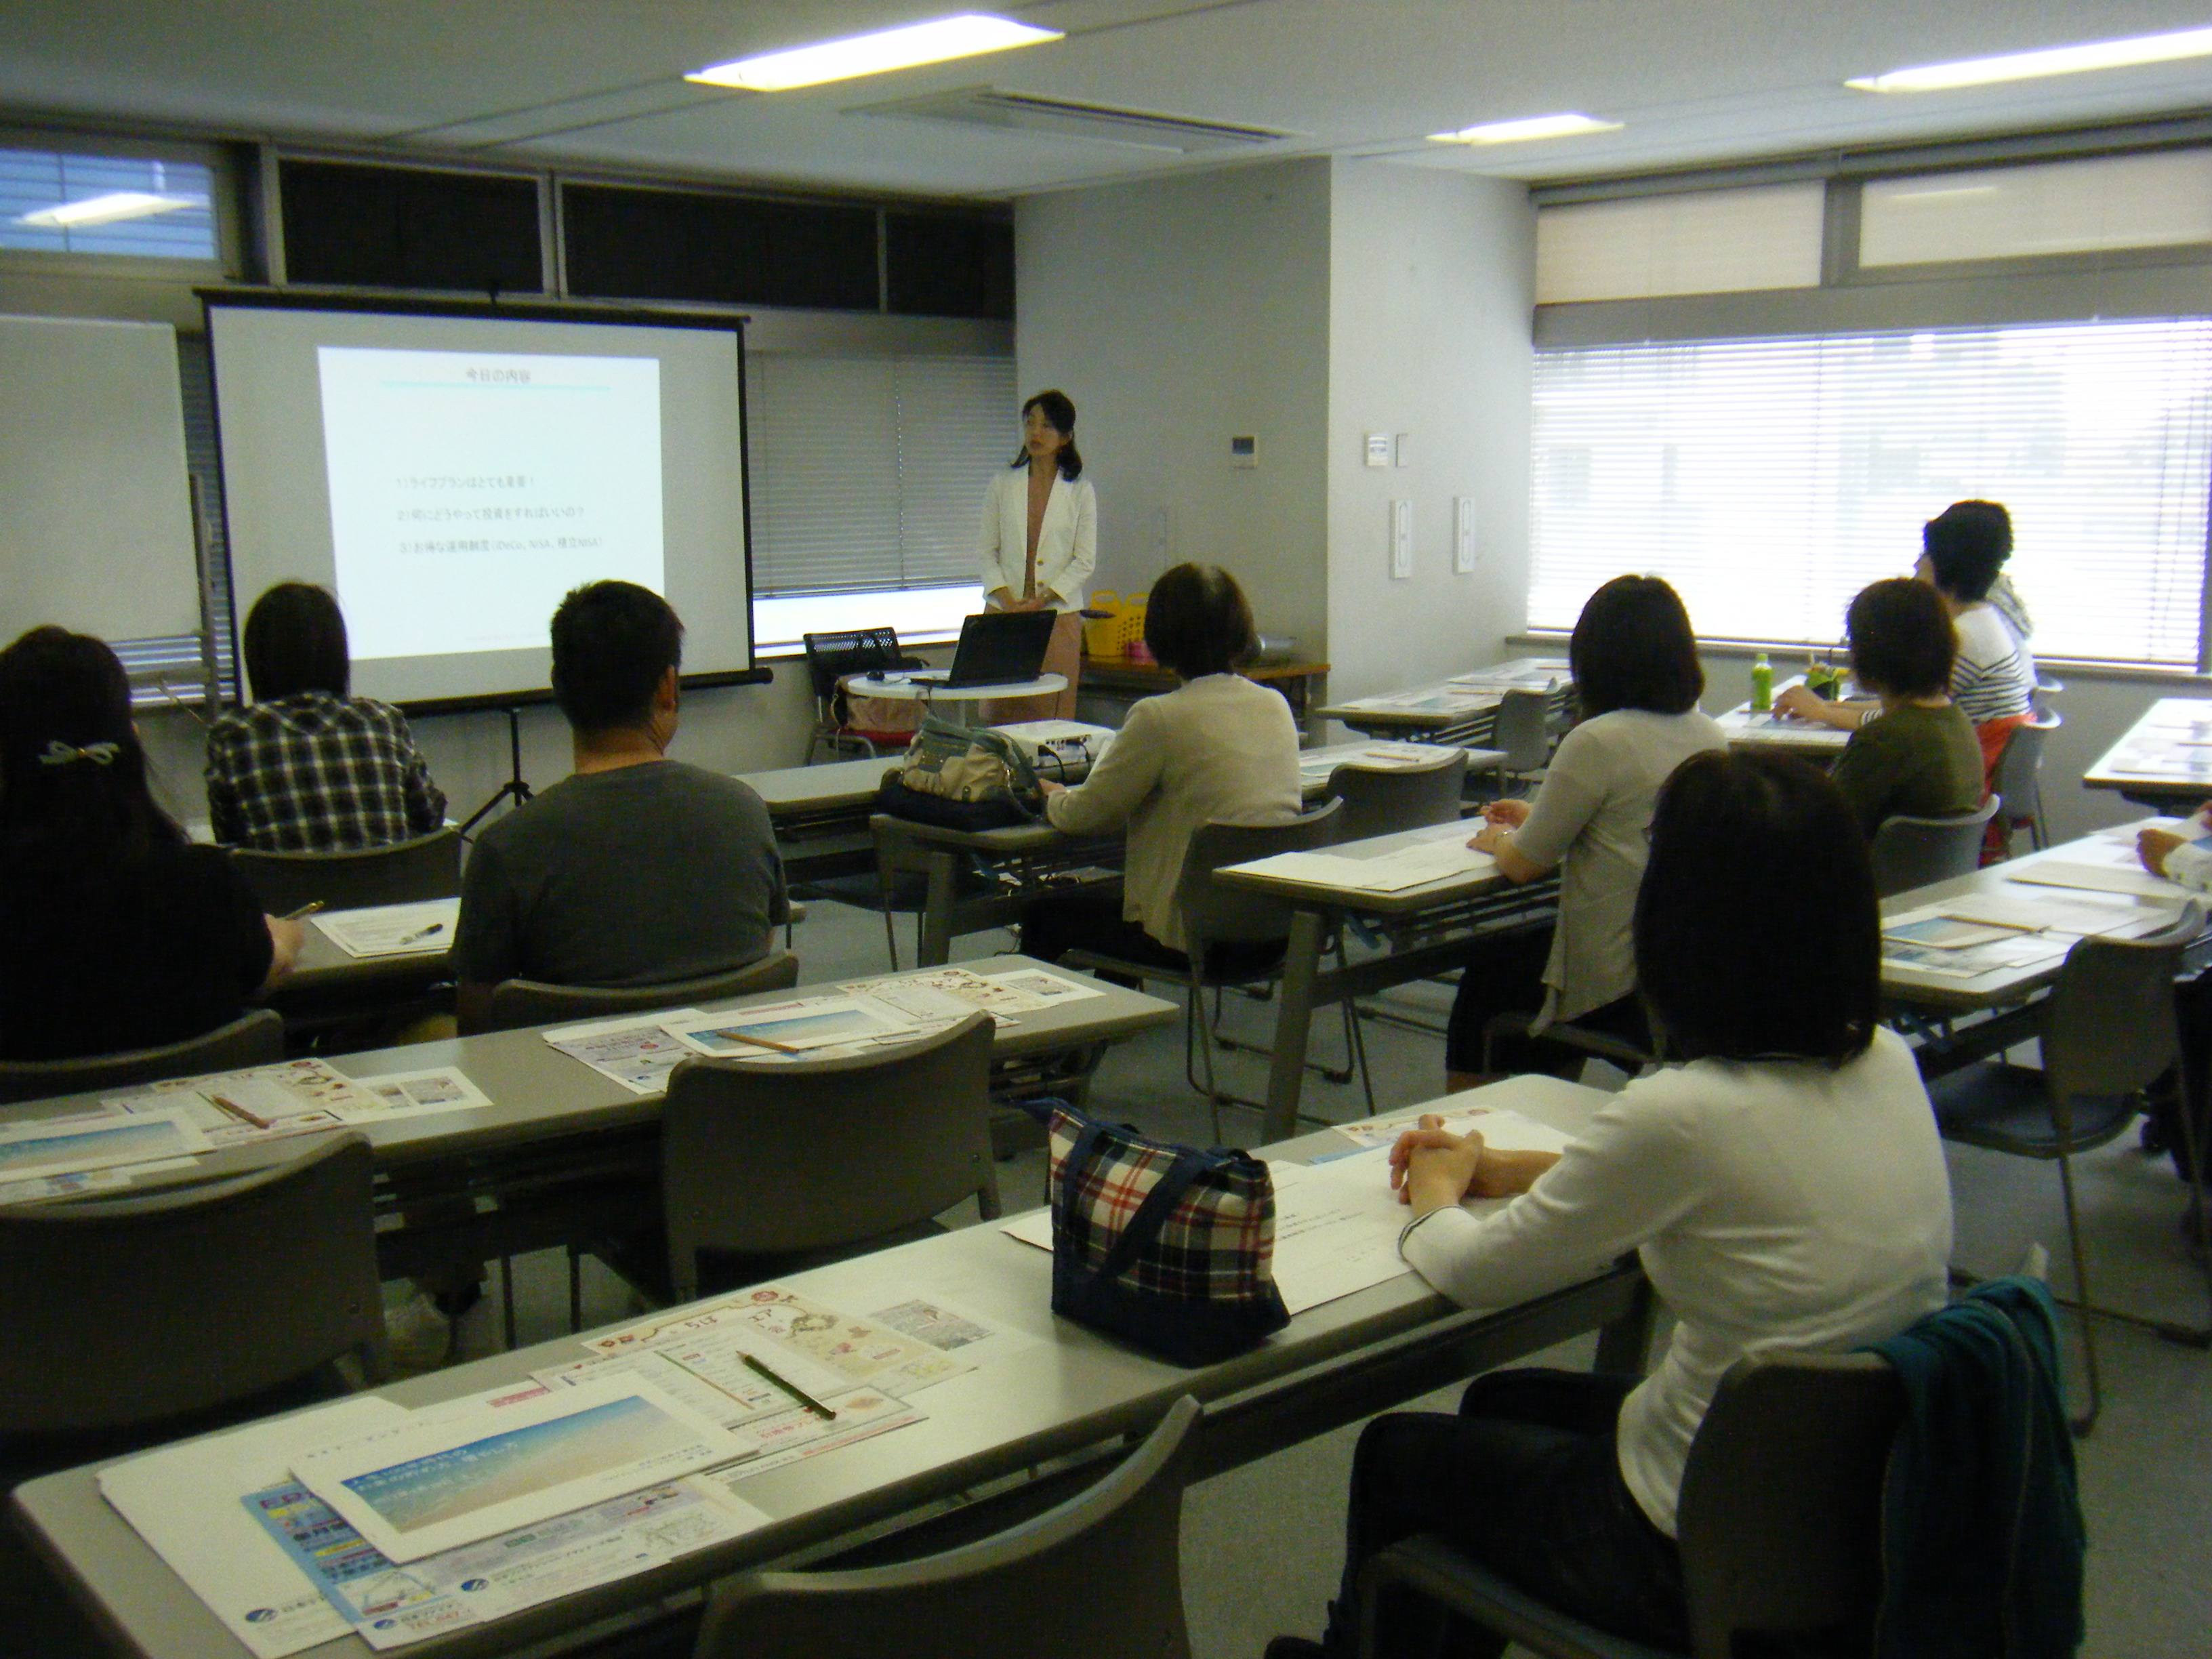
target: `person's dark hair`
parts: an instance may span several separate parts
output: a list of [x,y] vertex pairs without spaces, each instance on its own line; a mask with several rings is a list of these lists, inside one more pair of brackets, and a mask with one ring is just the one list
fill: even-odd
[[150,798],[144,752],[131,723],[129,682],[117,656],[102,641],[50,625],[32,629],[0,653],[0,856],[57,879],[92,876],[141,857],[156,843],[181,844],[185,837]]
[[1904,698],[1934,696],[1948,693],[1957,644],[1952,622],[1934,587],[1911,578],[1890,578],[1869,584],[1853,599],[1847,611],[1846,628],[1855,677],[1863,687],[1881,695]]
[[[1702,751],[1680,763],[1660,790],[1633,926],[1639,991],[1672,1046],[1688,1059],[1807,1059],[1838,1066],[1865,1053],[1878,1016],[1880,951],[1877,900],[1865,841],[1842,794],[1828,777],[1802,760],[1766,750]],[[1777,970],[1788,963],[1791,979],[1778,988]]]
[[1146,605],[1143,638],[1156,660],[1187,680],[1230,672],[1249,656],[1257,644],[1249,605],[1236,579],[1219,567],[1186,562],[1172,568],[1152,584]]
[[1683,714],[1696,707],[1705,684],[1690,622],[1679,596],[1667,582],[1654,575],[1630,575],[1616,577],[1599,587],[1584,604],[1570,641],[1569,659],[1581,713],[1585,719],[1623,708],[1667,714]]
[[680,666],[683,627],[674,611],[659,594],[630,582],[606,580],[574,588],[565,597],[551,619],[551,681],[555,699],[575,731],[586,734],[645,724],[650,716],[653,693],[668,669]]
[[[1025,420],[1031,409],[1039,410],[1046,422],[1066,439],[1056,457],[1059,471],[1064,477],[1071,481],[1079,477],[1084,465],[1074,442],[1076,412],[1073,402],[1063,392],[1054,389],[1039,392],[1022,404],[1021,414]],[[1023,467],[1029,462],[1026,444],[1010,464],[1013,467]]]
[[2009,513],[1999,503],[1972,500],[1956,502],[1923,526],[1923,551],[1932,568],[1936,586],[1961,602],[1976,602],[1984,599],[2009,555],[2013,543]]
[[334,596],[319,586],[289,580],[270,587],[258,599],[246,618],[242,644],[250,693],[256,701],[270,701],[306,692],[324,692],[343,699],[349,691],[349,654],[344,620]]

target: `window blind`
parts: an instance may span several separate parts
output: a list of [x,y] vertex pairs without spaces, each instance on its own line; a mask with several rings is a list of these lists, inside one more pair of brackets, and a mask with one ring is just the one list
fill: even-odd
[[1539,352],[1534,374],[1531,626],[1570,629],[1590,591],[1622,571],[1655,571],[1678,586],[1701,638],[1827,644],[1838,639],[1847,600],[1868,580],[1909,572],[1919,552],[1919,526],[1955,498],[1981,497],[2006,502],[2015,523],[2012,578],[2037,619],[2033,647],[2045,656],[2192,668],[2197,665],[2206,556],[2209,441],[2212,441],[2212,319],[2186,319],[1562,349]]
[[1011,460],[1020,439],[1011,358],[945,356],[865,357],[756,351],[748,357],[754,582],[760,597],[884,592],[975,584],[983,492],[991,470]]
[[[234,682],[228,564],[221,502],[221,478],[215,426],[211,361],[206,336],[179,336],[177,342],[187,471],[199,493],[209,541],[204,551],[215,571],[213,614],[205,620],[213,632],[218,677],[227,687]],[[205,674],[198,635],[111,641],[126,672],[133,677],[133,705],[149,708],[203,700]]]
[[[210,167],[190,161],[0,148],[0,248],[156,258],[213,260],[218,258]],[[91,216],[57,222],[39,216],[73,205]]]
[[1821,274],[1826,185],[1816,181],[1543,207],[1537,214],[1535,296],[1538,304],[1818,286]]

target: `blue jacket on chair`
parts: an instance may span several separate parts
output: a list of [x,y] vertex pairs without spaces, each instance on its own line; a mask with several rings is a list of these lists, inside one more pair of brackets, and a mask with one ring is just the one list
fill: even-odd
[[1989,1282],[1872,1349],[1896,1368],[1907,1397],[1906,1414],[1888,1466],[1883,1498],[1883,1592],[1876,1624],[1875,1659],[2059,1659],[2075,1653],[2083,1639],[2082,1583],[2086,1534],[2077,1496],[2072,1438],[2061,1391],[2052,1304],[2041,1281],[2019,1276]]

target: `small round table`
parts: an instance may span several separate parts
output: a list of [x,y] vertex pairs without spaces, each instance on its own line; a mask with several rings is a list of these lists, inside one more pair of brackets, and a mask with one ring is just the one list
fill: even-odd
[[1058,673],[1042,673],[1033,679],[951,688],[929,675],[931,671],[885,672],[879,680],[862,672],[846,676],[842,682],[848,695],[900,701],[933,702],[976,702],[1044,696],[1064,690],[1069,682]]

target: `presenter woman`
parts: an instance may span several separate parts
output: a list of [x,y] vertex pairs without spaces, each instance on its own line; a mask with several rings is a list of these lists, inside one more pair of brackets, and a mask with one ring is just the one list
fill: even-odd
[[981,576],[986,604],[993,609],[1059,612],[1042,671],[1064,676],[1067,686],[1059,693],[986,704],[983,719],[992,724],[1073,716],[1081,660],[1080,611],[1097,556],[1097,505],[1092,484],[1082,478],[1083,463],[1074,442],[1075,408],[1063,392],[1048,389],[1023,405],[1024,447],[1008,468],[993,477],[983,509]]

